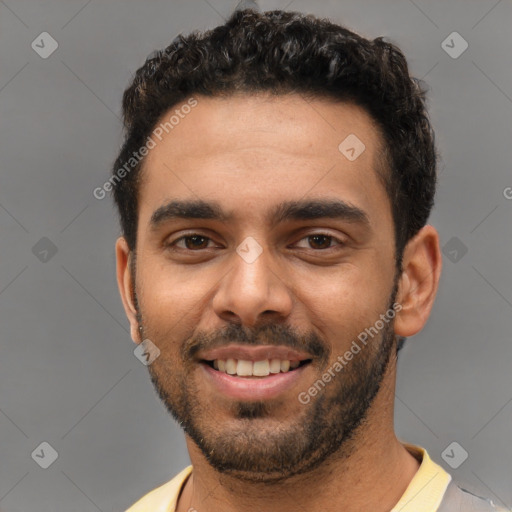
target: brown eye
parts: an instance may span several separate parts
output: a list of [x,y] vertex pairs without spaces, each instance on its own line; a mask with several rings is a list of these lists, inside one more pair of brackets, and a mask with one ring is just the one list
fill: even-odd
[[305,237],[301,240],[308,240],[308,247],[305,248],[311,248],[315,250],[324,250],[334,248],[331,244],[332,240],[336,241],[338,246],[343,245],[342,241],[330,235],[322,233],[316,233]]
[[[168,247],[182,249],[194,251],[194,250],[207,248],[208,242],[210,238],[197,234],[183,236],[168,245]],[[184,247],[177,244],[182,241],[184,241]]]
[[313,235],[309,237],[308,237],[310,241],[310,245],[317,249],[324,249],[329,248],[330,244],[332,240],[332,237],[324,235]]
[[[205,248],[204,245],[204,240],[210,240],[206,237],[193,235],[194,236],[189,236],[185,237],[185,244],[189,250],[190,249]],[[191,241],[191,243],[187,243],[187,241]]]

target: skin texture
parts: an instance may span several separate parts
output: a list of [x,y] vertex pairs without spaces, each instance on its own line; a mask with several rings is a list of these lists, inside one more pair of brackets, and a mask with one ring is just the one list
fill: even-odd
[[[116,243],[119,287],[134,342],[149,338],[162,352],[148,368],[155,388],[169,411],[185,425],[188,450],[194,469],[178,501],[178,512],[194,507],[199,511],[297,511],[297,507],[330,511],[389,511],[402,495],[419,466],[394,435],[393,416],[396,363],[394,335],[411,336],[421,330],[430,314],[441,271],[440,241],[433,226],[426,226],[406,245],[401,275],[395,275],[394,231],[390,203],[376,169],[382,138],[368,114],[357,106],[318,99],[306,102],[300,95],[274,96],[262,95],[209,98],[197,96],[198,105],[146,156],[139,201],[135,280],[130,268],[131,254],[122,236]],[[271,400],[240,402],[219,394],[210,386],[190,349],[229,341],[235,341],[237,333],[250,343],[283,343],[319,351],[293,388]],[[342,219],[294,220],[271,226],[265,214],[281,200],[340,199],[366,212],[369,224]],[[402,306],[387,330],[383,329],[307,406],[296,398],[316,381],[368,326],[372,326],[394,301]],[[152,213],[172,199],[214,200],[235,217],[230,221],[182,219],[168,220],[153,231],[149,226]],[[349,134],[356,134],[367,148],[355,161],[349,161],[337,148]],[[247,237],[254,237],[264,252],[250,265],[235,250]],[[184,235],[208,237],[195,242],[182,240],[174,251],[167,246]],[[321,233],[334,239],[311,239]]]

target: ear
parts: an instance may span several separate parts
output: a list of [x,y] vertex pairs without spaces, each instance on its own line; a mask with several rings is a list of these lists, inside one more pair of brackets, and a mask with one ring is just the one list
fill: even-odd
[[119,237],[116,242],[116,247],[117,283],[126,315],[130,323],[131,337],[136,344],[141,342],[136,309],[134,303],[134,289],[135,283],[132,283],[132,278],[130,268],[130,263],[133,256],[124,237]]
[[396,316],[394,326],[396,335],[407,337],[411,336],[419,332],[426,323],[431,311],[437,291],[442,267],[442,260],[438,233],[433,226],[426,225],[408,242],[405,248],[402,267],[403,271],[399,281],[399,287],[397,295],[397,301],[402,307]]

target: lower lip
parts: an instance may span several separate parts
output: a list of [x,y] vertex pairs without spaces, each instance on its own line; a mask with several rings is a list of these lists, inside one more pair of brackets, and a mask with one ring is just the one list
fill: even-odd
[[215,370],[207,364],[201,363],[200,365],[208,381],[222,394],[231,398],[241,400],[263,400],[273,398],[293,388],[301,377],[308,364],[297,368],[291,371],[277,374],[271,374],[265,377],[239,377]]

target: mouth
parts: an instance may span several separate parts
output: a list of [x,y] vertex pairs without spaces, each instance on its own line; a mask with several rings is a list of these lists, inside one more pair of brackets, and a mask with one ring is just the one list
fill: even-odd
[[303,376],[313,361],[313,356],[307,353],[294,350],[284,346],[266,345],[254,347],[243,345],[230,345],[199,354],[198,361],[207,385],[217,394],[233,399],[250,401],[255,400],[265,400],[277,397],[296,388],[297,392],[307,388],[306,382]]
[[280,359],[276,358],[253,361],[245,359],[239,359],[229,358],[227,359],[201,360],[202,363],[219,372],[237,377],[252,378],[262,378],[277,374],[290,372],[294,371],[298,368],[302,367],[311,363],[311,359],[298,360]]

